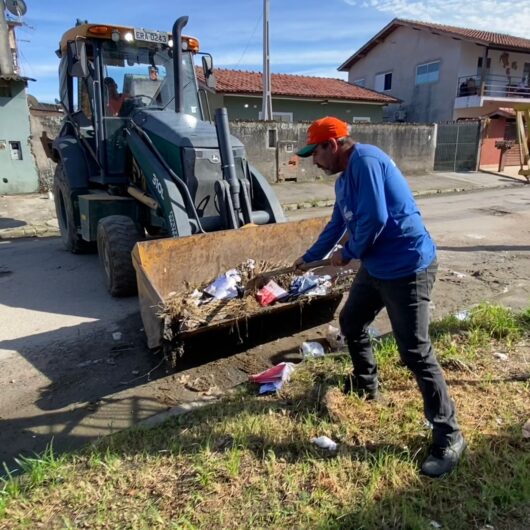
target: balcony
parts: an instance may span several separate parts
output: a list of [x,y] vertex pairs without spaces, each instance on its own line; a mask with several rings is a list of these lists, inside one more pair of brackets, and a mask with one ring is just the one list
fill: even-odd
[[501,106],[510,107],[516,104],[523,104],[530,107],[530,78],[501,75],[487,75],[483,80],[478,76],[463,76],[458,79],[457,91],[456,95],[454,108],[458,109],[484,107],[486,103],[493,103]]

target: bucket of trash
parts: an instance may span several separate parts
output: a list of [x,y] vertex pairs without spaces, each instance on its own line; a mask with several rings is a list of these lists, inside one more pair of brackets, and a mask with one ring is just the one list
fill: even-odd
[[303,254],[318,236],[327,222],[323,217],[293,222],[255,226],[248,228],[207,233],[174,239],[163,239],[139,242],[133,250],[133,262],[136,272],[141,314],[150,349],[163,346],[177,351],[181,354],[193,345],[212,347],[221,343],[216,334],[234,344],[249,346],[269,341],[331,320],[358,267],[357,263],[353,262],[344,267],[320,266],[311,271],[302,279],[289,268],[297,257]]

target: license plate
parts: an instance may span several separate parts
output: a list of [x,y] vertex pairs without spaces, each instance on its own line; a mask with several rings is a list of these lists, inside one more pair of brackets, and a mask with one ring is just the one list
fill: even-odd
[[141,29],[134,28],[134,34],[135,40],[166,44],[168,43],[168,34],[163,32],[145,30]]

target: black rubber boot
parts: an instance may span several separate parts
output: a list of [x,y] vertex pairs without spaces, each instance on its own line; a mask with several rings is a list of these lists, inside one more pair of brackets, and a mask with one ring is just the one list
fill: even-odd
[[446,447],[432,446],[430,453],[426,460],[422,463],[421,474],[434,478],[442,477],[454,470],[467,446],[467,444],[463,436],[460,434],[457,441]]
[[355,394],[362,398],[368,400],[379,401],[380,395],[378,388],[367,388],[359,384],[358,380],[355,376],[350,374],[347,378],[344,385],[343,390],[343,394]]

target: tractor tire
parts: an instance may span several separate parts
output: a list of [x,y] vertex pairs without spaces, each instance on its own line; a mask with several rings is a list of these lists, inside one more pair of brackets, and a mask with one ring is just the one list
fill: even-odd
[[63,244],[66,249],[73,253],[86,253],[95,251],[95,244],[83,240],[77,232],[77,228],[75,219],[74,208],[71,197],[71,188],[61,163],[59,163],[56,168],[54,177],[53,190],[56,214]]
[[97,245],[99,256],[103,269],[108,292],[114,297],[122,297],[135,295],[137,291],[136,275],[132,262],[131,252],[135,244],[143,238],[143,234],[139,231],[138,227],[131,218],[121,215],[113,215],[101,219],[98,224],[97,235]]

